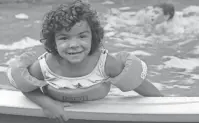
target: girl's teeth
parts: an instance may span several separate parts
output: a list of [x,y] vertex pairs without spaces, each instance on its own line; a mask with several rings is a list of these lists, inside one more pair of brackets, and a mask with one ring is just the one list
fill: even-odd
[[73,53],[69,53],[67,54],[72,55],[80,53],[81,52],[77,52]]

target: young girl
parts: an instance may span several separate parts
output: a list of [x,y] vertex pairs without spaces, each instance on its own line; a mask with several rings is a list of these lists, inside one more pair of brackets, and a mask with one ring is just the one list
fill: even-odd
[[[73,101],[86,101],[104,98],[108,93],[110,89],[110,85],[112,84],[124,91],[129,91],[134,89],[135,91],[144,96],[162,96],[158,90],[149,82],[145,79],[146,75],[146,66],[144,62],[126,52],[120,52],[115,56],[111,56],[106,49],[102,48],[101,45],[104,33],[97,17],[97,13],[91,9],[90,5],[79,0],[65,5],[58,6],[58,8],[49,12],[45,17],[42,27],[42,31],[43,43],[47,52],[41,56],[33,63],[32,56],[27,56],[23,55],[11,65],[8,74],[11,84],[20,90],[31,100],[42,107],[45,113],[48,117],[58,119],[61,123],[68,119],[64,113],[64,105],[60,101],[68,102]],[[37,88],[41,88],[42,92]],[[53,98],[59,101],[52,100]],[[49,95],[47,97],[43,94]]]

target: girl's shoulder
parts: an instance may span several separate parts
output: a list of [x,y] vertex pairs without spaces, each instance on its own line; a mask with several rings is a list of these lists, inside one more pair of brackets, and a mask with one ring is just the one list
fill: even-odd
[[40,80],[44,80],[44,79],[41,69],[40,65],[39,60],[36,60],[33,64],[28,67],[28,70],[30,74],[31,75],[36,78]]
[[105,66],[105,71],[106,75],[111,76],[109,77],[114,77],[120,74],[122,71],[124,67],[124,63],[122,63],[122,61],[117,59],[117,58],[110,54],[107,54],[107,56]]
[[36,78],[40,80],[44,80],[44,77],[42,71],[40,60],[45,60],[45,62],[48,62],[52,59],[48,56],[50,56],[50,53],[47,53],[47,52],[43,54],[30,66],[29,66],[28,70],[29,68],[29,73]]

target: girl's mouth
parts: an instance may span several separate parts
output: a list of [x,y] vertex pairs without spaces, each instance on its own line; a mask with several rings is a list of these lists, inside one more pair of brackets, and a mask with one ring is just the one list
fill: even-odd
[[78,52],[73,52],[67,53],[70,55],[74,55],[82,53],[82,51]]

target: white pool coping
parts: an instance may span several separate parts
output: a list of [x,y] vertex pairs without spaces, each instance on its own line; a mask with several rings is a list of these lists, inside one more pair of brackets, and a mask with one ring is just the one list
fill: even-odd
[[[110,121],[135,121],[146,122],[144,121],[151,122],[199,122],[199,97],[135,97],[109,96],[104,99],[96,101],[80,103],[78,104],[74,104],[70,107],[65,108],[65,111],[71,119],[97,120]],[[4,90],[0,90],[0,114],[20,115],[25,116],[44,117],[43,113],[40,107],[35,104],[29,100],[20,92],[16,91]]]

